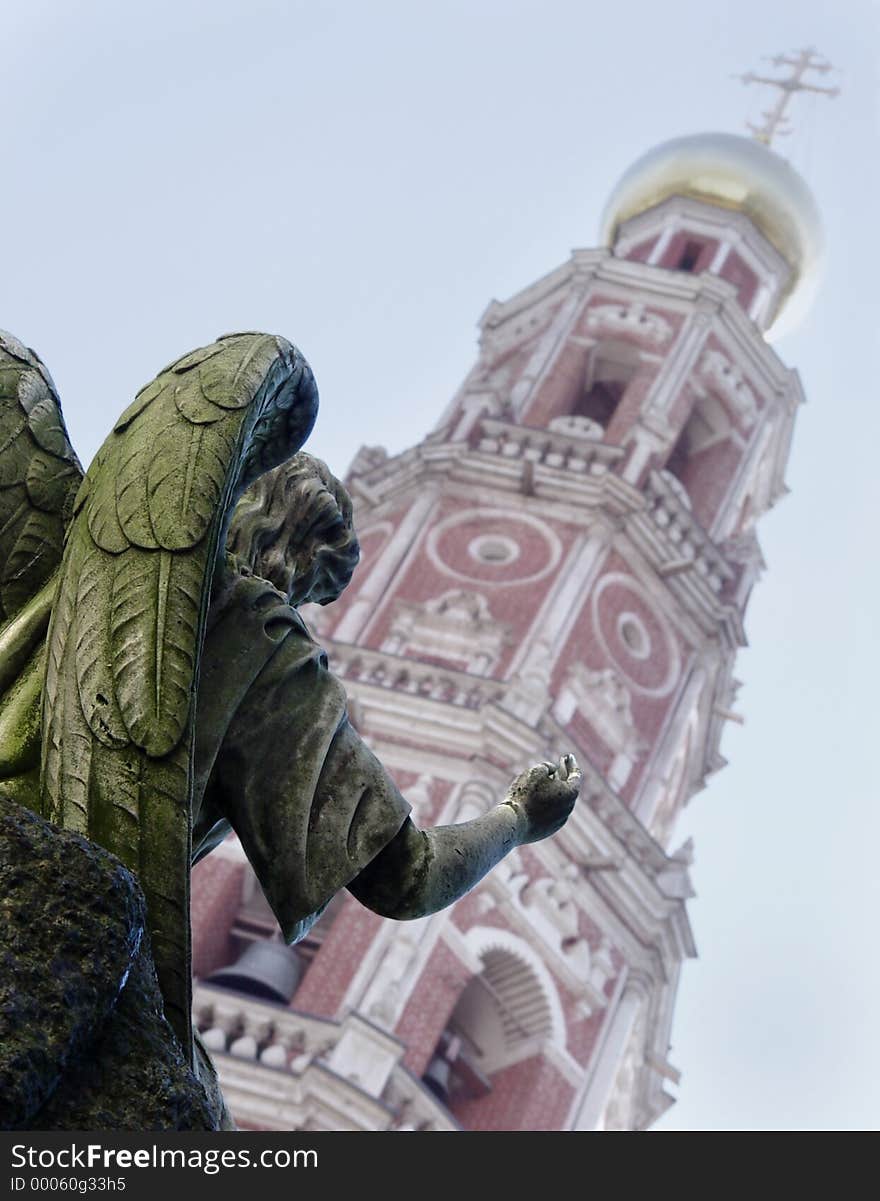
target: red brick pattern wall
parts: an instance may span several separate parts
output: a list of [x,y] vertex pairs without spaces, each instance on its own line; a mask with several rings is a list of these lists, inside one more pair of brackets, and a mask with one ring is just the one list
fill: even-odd
[[[641,741],[649,747],[658,738],[680,682],[687,672],[691,650],[669,621],[662,622],[653,602],[621,556],[612,553],[585,602],[557,661],[550,689],[552,696],[560,695],[569,665],[581,660],[591,672],[611,667],[629,690],[632,718]],[[571,723],[571,736],[581,744],[597,767],[606,771],[614,757],[597,730],[591,729],[588,715],[576,714]],[[642,624],[650,640],[651,652],[646,658],[638,658],[628,647],[618,628],[618,616],[631,612]],[[630,800],[636,795],[647,756],[643,754],[637,762],[626,785],[621,791],[624,799]],[[603,582],[611,574],[618,578]]]
[[408,1046],[404,1063],[415,1075],[420,1076],[424,1073],[439,1039],[466,983],[471,977],[471,973],[445,944],[440,942],[435,947],[411,994],[407,1005],[395,1029],[395,1035]]
[[717,239],[706,238],[683,230],[672,237],[662,258],[660,265],[667,269],[676,270],[689,243],[697,243],[700,247],[700,251],[696,261],[690,269],[691,273],[698,274],[708,269],[718,248],[719,243]]
[[192,873],[191,919],[193,944],[193,975],[203,979],[232,960],[233,950],[229,932],[241,905],[245,864],[213,854],[197,864]]
[[722,278],[734,284],[738,290],[738,298],[740,304],[747,312],[753,300],[758,287],[758,278],[754,273],[734,251],[728,255],[720,274]]
[[323,944],[309,967],[292,1000],[292,1008],[328,1018],[337,1018],[347,990],[363,958],[384,920],[364,907],[352,897],[348,896],[329,931]]
[[538,1131],[563,1129],[574,1095],[574,1089],[555,1067],[542,1056],[535,1056],[503,1069],[492,1076],[492,1092],[480,1098],[452,1103],[451,1110],[462,1126],[470,1130],[521,1130]]

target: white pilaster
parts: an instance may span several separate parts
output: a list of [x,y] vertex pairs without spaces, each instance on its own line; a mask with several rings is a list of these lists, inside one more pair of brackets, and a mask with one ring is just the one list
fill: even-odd
[[720,274],[731,248],[731,242],[728,240],[722,240],[719,244],[708,269],[711,274]]
[[393,576],[405,557],[434,505],[435,497],[433,490],[427,489],[419,494],[403,519],[389,543],[381,553],[354,601],[333,633],[334,638],[342,642],[354,643],[363,631],[388,587]]
[[569,334],[584,301],[584,290],[580,287],[574,287],[563,303],[547,330],[539,340],[522,374],[511,392],[511,401],[515,415],[521,415],[535,389],[546,373]]
[[678,228],[677,223],[671,221],[663,231],[655,244],[647,261],[647,264],[653,266],[659,264]]
[[591,1131],[595,1129],[609,1098],[619,1066],[645,999],[645,985],[639,980],[630,980],[624,989],[617,1007],[611,1019],[593,1072],[571,1128],[578,1131]]

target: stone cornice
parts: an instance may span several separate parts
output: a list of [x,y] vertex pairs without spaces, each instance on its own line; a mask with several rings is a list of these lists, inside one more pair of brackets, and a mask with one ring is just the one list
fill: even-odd
[[703,273],[696,275],[662,268],[613,256],[608,251],[574,250],[568,262],[505,302],[492,301],[483,319],[487,334],[514,319],[554,291],[573,286],[580,280],[591,279],[593,292],[599,291],[630,302],[634,293],[659,308],[666,307],[684,316],[701,303],[715,314],[716,334],[733,349],[738,360],[760,379],[771,394],[801,394],[799,385],[791,379],[797,374],[785,366],[770,344],[758,333],[753,322],[738,302],[736,287],[718,276]]

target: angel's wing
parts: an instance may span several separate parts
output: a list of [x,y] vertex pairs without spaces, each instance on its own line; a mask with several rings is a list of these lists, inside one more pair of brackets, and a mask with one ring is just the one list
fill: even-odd
[[79,830],[119,856],[138,876],[146,896],[153,953],[170,1021],[186,1047],[191,1049],[189,925],[189,883],[191,844],[191,765],[195,687],[212,575],[234,502],[255,477],[294,454],[310,432],[317,410],[317,393],[310,369],[297,350],[283,339],[261,334],[230,335],[175,362],[137,395],[97,454],[76,499],[49,636],[44,696],[41,785],[47,816],[64,827]]
[[51,377],[39,358],[10,334],[0,331],[0,624],[8,622],[46,584],[61,562],[65,526],[83,473],[68,438],[58,397]]

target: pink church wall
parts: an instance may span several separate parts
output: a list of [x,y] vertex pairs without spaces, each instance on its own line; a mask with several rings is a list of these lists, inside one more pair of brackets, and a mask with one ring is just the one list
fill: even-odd
[[542,1056],[535,1056],[498,1071],[492,1078],[492,1092],[483,1097],[453,1103],[452,1112],[462,1126],[470,1130],[557,1130],[562,1128],[574,1097],[574,1090],[558,1069]]
[[345,995],[358,967],[384,920],[364,907],[352,897],[348,896],[295,994],[292,1003],[293,1008],[328,1018],[338,1018]]
[[204,859],[193,868],[191,914],[193,958],[192,963],[193,975],[203,979],[232,960],[233,948],[229,932],[241,905],[245,867],[243,863],[214,854]]
[[394,1033],[407,1047],[404,1063],[417,1076],[421,1076],[426,1069],[436,1046],[471,972],[442,941],[435,946],[412,992]]

